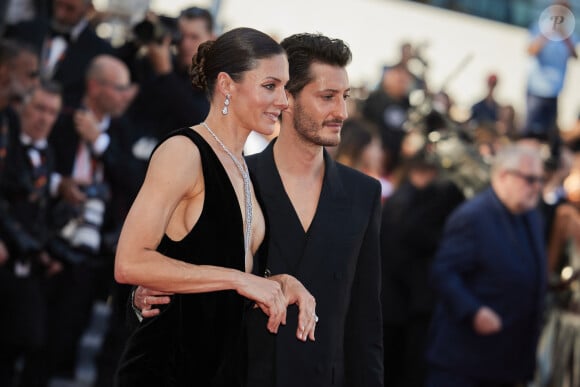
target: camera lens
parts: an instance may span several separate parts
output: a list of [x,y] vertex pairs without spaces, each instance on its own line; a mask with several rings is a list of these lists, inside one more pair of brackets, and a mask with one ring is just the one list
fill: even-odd
[[133,28],[133,32],[137,40],[142,44],[148,44],[157,41],[161,41],[164,35],[163,27],[159,24],[155,24],[148,20],[143,20],[135,25]]

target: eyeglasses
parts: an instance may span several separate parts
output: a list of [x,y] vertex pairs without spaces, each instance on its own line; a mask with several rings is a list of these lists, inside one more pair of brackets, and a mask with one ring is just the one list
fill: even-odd
[[546,179],[542,176],[533,175],[529,174],[525,174],[519,171],[515,170],[508,170],[507,172],[518,177],[522,179],[529,185],[540,184],[540,185],[544,184],[545,180]]
[[98,83],[104,86],[110,87],[114,89],[115,91],[120,92],[125,92],[131,89],[132,85],[130,84],[122,85],[111,82],[104,80],[99,80]]

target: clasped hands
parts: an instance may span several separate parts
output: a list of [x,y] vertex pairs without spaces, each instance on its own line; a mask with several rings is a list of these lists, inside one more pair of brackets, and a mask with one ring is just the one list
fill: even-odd
[[[277,333],[280,324],[286,325],[286,312],[289,305],[295,304],[299,307],[298,324],[295,336],[302,341],[310,340],[315,341],[315,330],[318,318],[315,312],[316,308],[316,300],[305,287],[294,276],[283,274],[264,278],[256,276],[246,276],[244,283],[237,291],[241,295],[254,301],[259,308],[269,317],[267,325],[267,329],[272,333]],[[140,310],[143,318],[156,316],[161,312],[155,306],[170,303],[172,293],[158,291],[139,286],[135,290],[133,301],[134,307]]]

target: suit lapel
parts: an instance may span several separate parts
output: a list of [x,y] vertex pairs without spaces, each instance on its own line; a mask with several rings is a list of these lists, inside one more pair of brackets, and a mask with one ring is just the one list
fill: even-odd
[[524,254],[518,242],[517,236],[515,232],[514,227],[511,223],[508,212],[495,193],[491,187],[488,192],[490,200],[495,210],[501,223],[501,227],[502,231],[508,238],[510,242],[509,250],[512,255],[517,254],[520,258],[520,262],[524,262],[528,259],[522,255]]
[[270,243],[269,254],[279,256],[280,259],[269,260],[268,267],[274,274],[284,273],[295,274],[297,265],[303,252],[305,234],[292,204],[285,190],[280,176],[275,164],[273,153],[273,146],[276,140],[273,140],[269,145],[256,159],[256,167],[252,168],[256,186],[265,203],[265,214],[268,218]]
[[518,240],[513,226],[510,222],[507,211],[503,205],[490,188],[489,195],[489,199],[493,202],[496,212],[500,215],[502,228],[509,238],[511,246],[511,252],[520,256],[520,260],[526,264],[534,264],[536,268],[537,272],[543,272],[545,258],[545,254],[543,246],[541,229],[537,215],[533,210],[529,212],[523,217],[527,224],[531,246],[532,257],[527,257]]
[[341,254],[328,253],[338,247],[332,241],[337,239],[342,240],[341,235],[348,226],[350,207],[350,201],[346,193],[336,164],[325,149],[324,153],[325,173],[322,188],[316,212],[308,233],[305,248],[298,269],[298,276],[306,283],[310,282],[310,278],[316,274],[321,266],[337,264],[333,262],[326,262],[322,256],[335,257]]

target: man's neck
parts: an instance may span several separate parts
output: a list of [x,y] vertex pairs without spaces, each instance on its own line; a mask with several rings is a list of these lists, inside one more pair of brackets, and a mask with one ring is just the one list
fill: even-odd
[[323,147],[313,144],[298,136],[294,129],[282,126],[279,137],[273,148],[274,160],[284,187],[289,199],[295,210],[304,231],[308,231],[315,216],[322,189],[325,168]]
[[511,201],[511,195],[507,191],[502,188],[501,184],[496,183],[492,179],[492,188],[495,194],[499,200],[509,213],[513,215],[519,215],[524,212],[524,211],[514,206]]
[[273,149],[274,157],[277,168],[281,174],[293,176],[300,176],[304,178],[322,176],[324,171],[324,156],[323,147],[309,143],[297,135],[293,129],[282,129]]

